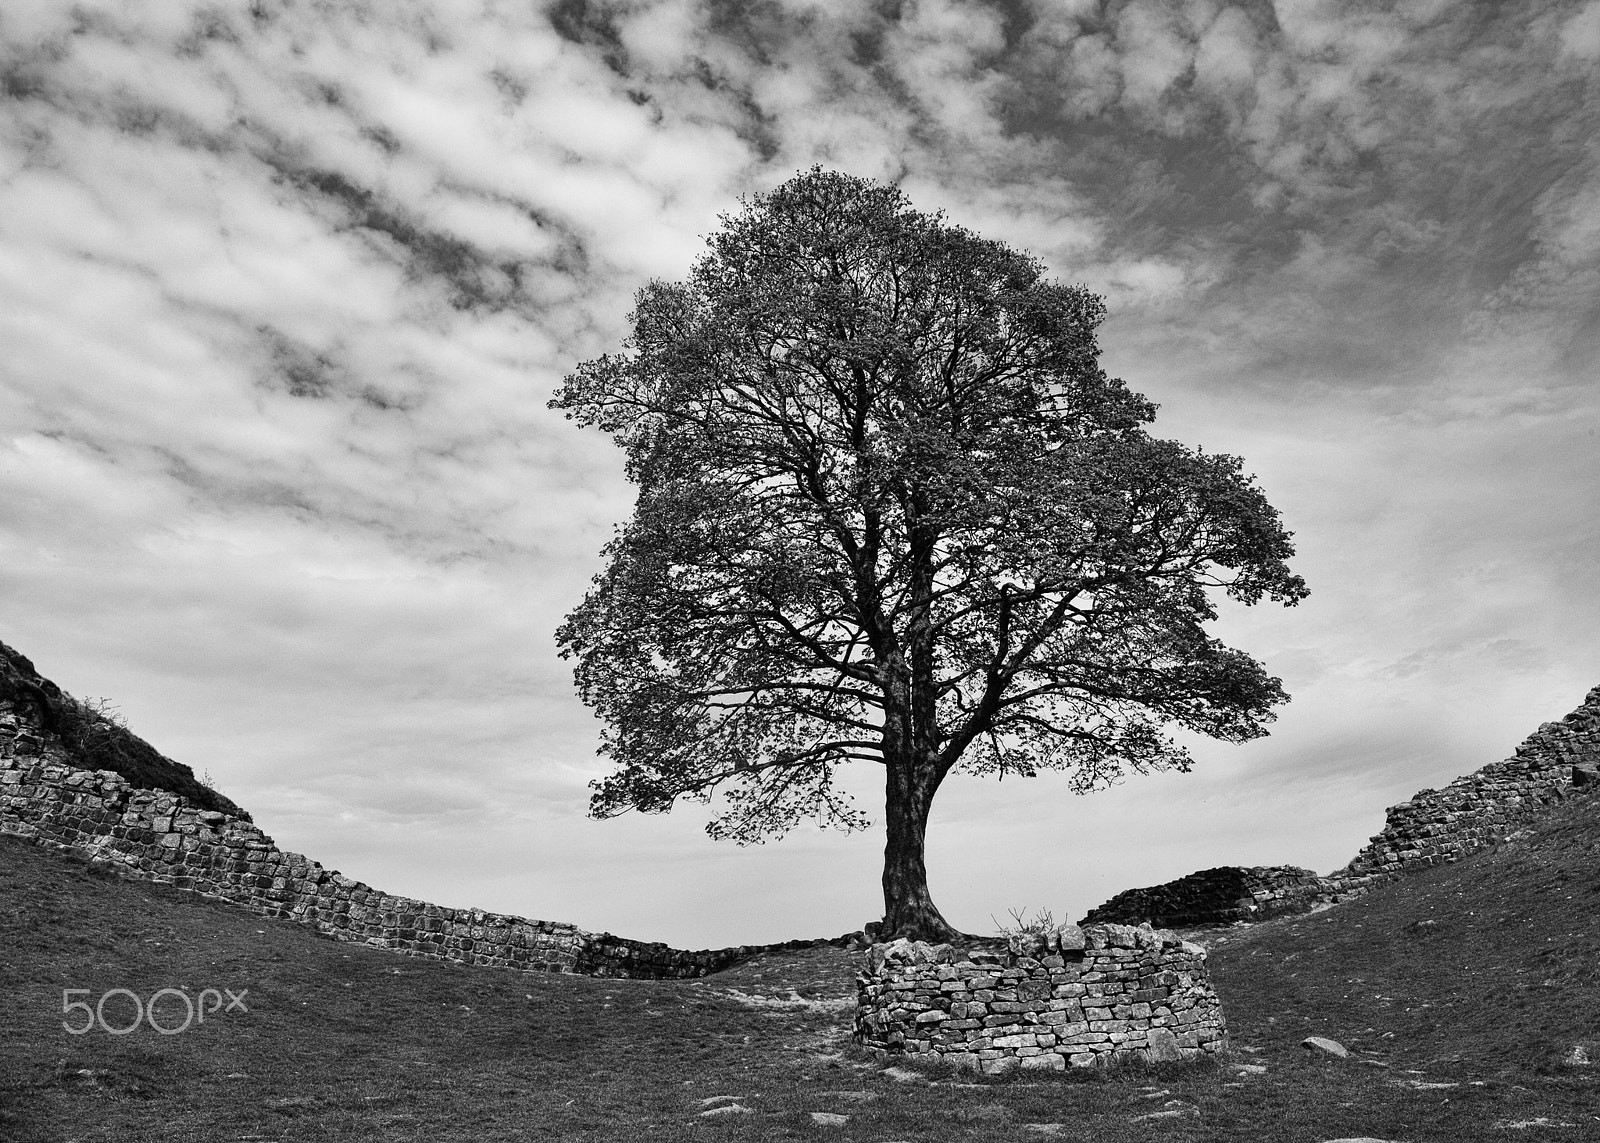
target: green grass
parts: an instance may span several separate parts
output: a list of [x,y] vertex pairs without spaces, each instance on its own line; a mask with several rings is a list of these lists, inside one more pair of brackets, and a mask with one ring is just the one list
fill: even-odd
[[[936,1071],[899,1076],[848,1043],[855,955],[833,948],[769,955],[698,982],[614,981],[459,967],[343,944],[159,886],[117,880],[77,859],[0,837],[0,1137],[9,1143],[372,1140],[875,1140],[1239,1140],[1304,1143],[1347,1137],[1424,1141],[1600,1139],[1600,1070],[1561,1063],[1574,1044],[1600,1039],[1600,997],[1589,934],[1600,895],[1600,809],[1586,802],[1556,810],[1535,836],[1323,913],[1214,934],[1213,969],[1238,1050],[1221,1064],[990,1080]],[[220,1013],[178,1035],[68,1035],[62,1028],[62,989],[89,988],[91,1000],[119,986],[146,998],[162,987],[246,990],[247,1013]],[[1299,1043],[1310,1033],[1334,1037],[1354,1051],[1346,1061],[1309,1053]],[[730,1095],[749,1111],[702,1117],[702,1101]],[[108,1018],[125,1023],[133,1012],[123,999],[107,1005]],[[812,1112],[848,1116],[842,1127],[814,1123]],[[1496,1129],[1495,1125],[1542,1120],[1559,1126]]]

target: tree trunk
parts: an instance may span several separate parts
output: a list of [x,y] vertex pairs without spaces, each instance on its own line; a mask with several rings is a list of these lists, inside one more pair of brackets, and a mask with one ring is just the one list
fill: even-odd
[[879,940],[890,940],[901,937],[938,943],[956,940],[963,936],[944,919],[929,895],[924,859],[926,825],[938,780],[927,765],[918,766],[915,760],[888,758],[886,762],[886,811],[887,837],[882,881],[885,909]]

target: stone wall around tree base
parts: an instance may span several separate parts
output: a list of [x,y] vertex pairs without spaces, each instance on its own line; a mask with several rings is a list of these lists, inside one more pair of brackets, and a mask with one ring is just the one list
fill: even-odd
[[1083,929],[1071,925],[1047,934],[1025,934],[997,944],[933,945],[903,940],[871,947],[868,965],[858,979],[855,1039],[878,1054],[938,1060],[987,1075],[1017,1068],[1053,1070],[1101,1065],[1124,1059],[1163,1061],[1203,1057],[1226,1048],[1226,1024],[1207,970],[1205,949],[1149,926],[1094,925]]

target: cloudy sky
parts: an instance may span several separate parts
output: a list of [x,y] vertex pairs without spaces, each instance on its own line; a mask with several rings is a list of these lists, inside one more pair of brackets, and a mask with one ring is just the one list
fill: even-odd
[[[934,811],[929,859],[934,895],[955,925],[981,932],[1016,908],[1074,917],[1114,892],[1222,863],[1342,866],[1404,796],[1496,760],[1600,681],[1600,392],[1600,0],[1166,0],[218,0],[7,0],[0,12],[0,636],[75,695],[110,698],[141,734],[245,805],[279,843],[387,890],[696,946],[838,934],[879,914],[880,834],[797,833],[749,850],[705,838],[703,810],[595,822],[584,816],[597,733],[551,638],[632,502],[610,442],[547,411],[550,392],[576,363],[616,346],[641,283],[683,275],[722,212],[814,163],[900,183],[917,206],[1034,252],[1059,276],[1107,296],[1104,365],[1161,404],[1157,433],[1243,457],[1296,534],[1309,601],[1226,612],[1217,632],[1262,659],[1293,695],[1270,738],[1244,746],[1196,743],[1197,768],[1075,798],[1060,778],[947,784]],[[876,809],[873,773],[853,786]]]

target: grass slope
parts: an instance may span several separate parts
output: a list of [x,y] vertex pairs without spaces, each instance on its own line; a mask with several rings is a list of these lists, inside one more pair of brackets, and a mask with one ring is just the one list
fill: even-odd
[[[291,923],[269,921],[160,886],[120,881],[73,858],[0,837],[0,1137],[8,1143],[373,1140],[876,1140],[1237,1140],[1302,1143],[1363,1136],[1389,1140],[1600,1139],[1600,1087],[1591,1068],[1561,1063],[1574,1045],[1600,1038],[1600,1004],[1590,932],[1600,884],[1600,804],[1564,806],[1516,844],[1425,874],[1325,913],[1213,934],[1213,968],[1239,1052],[1221,1065],[980,1081],[969,1076],[886,1068],[848,1044],[855,957],[835,948],[769,955],[700,982],[614,981],[467,968],[327,941]],[[68,1035],[62,1028],[62,989],[129,989],[145,999],[161,988],[246,990],[247,1012],[222,1012],[180,1034]],[[1339,1039],[1354,1050],[1344,1061],[1306,1051],[1299,1042],[1312,1033]],[[106,1004],[107,1020],[122,1027],[134,1014],[125,996]],[[162,1004],[163,1023],[181,1023],[182,1003]]]
[[1212,968],[1226,988],[1226,1010],[1232,1022],[1266,1026],[1268,1044],[1296,1036],[1307,1023],[1350,1046],[1378,1052],[1397,1065],[1486,1076],[1561,1073],[1564,1058],[1580,1045],[1600,1064],[1600,802],[1587,796],[1555,811],[1509,843],[1461,862],[1420,871],[1380,892],[1325,912],[1209,935]]

